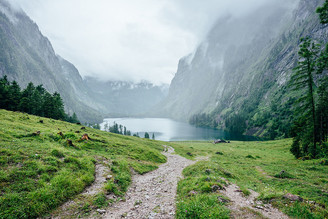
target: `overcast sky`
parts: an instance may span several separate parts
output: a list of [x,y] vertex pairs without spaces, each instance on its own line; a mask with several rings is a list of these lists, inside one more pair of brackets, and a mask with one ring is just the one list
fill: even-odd
[[49,38],[57,54],[71,62],[78,68],[82,76],[89,75],[108,80],[123,80],[134,81],[147,80],[157,84],[164,83],[170,83],[177,69],[177,65],[180,58],[192,52],[205,37],[207,32],[218,17],[231,13],[239,15],[249,11],[270,0],[134,0],[9,0],[23,9],[38,25],[43,34]]

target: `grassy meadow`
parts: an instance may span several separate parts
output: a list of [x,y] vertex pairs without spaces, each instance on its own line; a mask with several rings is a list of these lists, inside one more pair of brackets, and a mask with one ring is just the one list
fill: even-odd
[[[73,199],[77,200],[76,211],[80,213],[71,217],[86,216],[93,210],[105,207],[111,202],[118,200],[108,199],[107,194],[114,194],[121,200],[131,182],[131,169],[141,174],[154,170],[161,164],[166,162],[166,157],[161,154],[164,144],[174,147],[177,153],[189,159],[195,159],[200,156],[207,156],[208,160],[199,162],[184,169],[184,178],[178,183],[177,218],[230,218],[230,212],[226,205],[218,201],[218,197],[222,196],[219,191],[229,182],[237,184],[245,195],[249,195],[249,189],[257,191],[260,195],[259,199],[266,203],[270,203],[292,217],[299,218],[328,218],[328,212],[326,208],[328,202],[328,163],[326,159],[316,160],[296,160],[289,151],[291,143],[290,139],[276,141],[258,142],[232,142],[228,144],[213,144],[209,142],[163,142],[113,134],[75,124],[33,116],[27,114],[0,110],[0,218],[33,218],[46,216],[68,200]],[[100,193],[86,197],[78,195],[94,181],[95,168],[96,162],[107,166],[113,176],[104,186]],[[302,196],[304,202],[292,202],[283,198],[286,193]],[[81,136],[86,133],[90,140],[82,140]]]
[[[0,218],[35,218],[46,214],[81,192],[94,181],[95,166],[96,162],[102,162],[110,168],[113,178],[103,187],[103,192],[80,202],[85,204],[81,207],[86,213],[92,208],[103,207],[114,200],[106,200],[104,193],[114,193],[118,196],[123,196],[131,181],[131,167],[137,172],[141,174],[156,169],[159,164],[166,162],[166,157],[160,153],[163,149],[162,142],[118,135],[90,128],[55,120],[33,116],[26,114],[0,110]],[[81,140],[82,135],[87,133],[91,140]],[[72,144],[67,141],[71,140]]]
[[[178,183],[178,191],[177,218],[229,218],[229,213],[223,204],[217,203],[218,191],[213,191],[213,186],[221,187],[225,185],[225,179],[232,183],[237,184],[245,195],[249,195],[249,188],[260,193],[259,199],[266,203],[269,202],[290,216],[297,218],[328,218],[328,211],[326,208],[328,205],[328,168],[326,160],[297,160],[289,151],[292,141],[289,139],[284,140],[261,142],[232,142],[229,144],[213,144],[210,142],[180,142],[173,144],[177,152],[182,155],[191,159],[198,156],[208,156],[210,160],[199,162],[186,168],[183,173],[185,178]],[[292,202],[283,198],[286,193],[291,193],[299,196],[303,198],[304,202]]]

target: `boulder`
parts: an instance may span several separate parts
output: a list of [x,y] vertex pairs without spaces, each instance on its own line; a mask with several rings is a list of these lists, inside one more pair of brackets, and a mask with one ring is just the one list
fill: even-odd
[[284,199],[287,199],[291,201],[297,201],[302,202],[303,200],[304,199],[299,196],[295,195],[294,195],[290,193],[288,193],[282,197],[286,198]]

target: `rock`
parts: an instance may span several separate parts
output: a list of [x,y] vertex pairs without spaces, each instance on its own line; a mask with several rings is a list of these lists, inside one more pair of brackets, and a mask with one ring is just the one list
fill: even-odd
[[220,188],[218,185],[214,185],[210,188],[212,188],[212,192],[215,192],[221,189]]
[[264,209],[262,206],[257,205],[257,206],[254,207],[261,210],[265,210]]
[[145,195],[145,198],[148,199],[151,197],[149,195]]
[[39,131],[34,132],[32,135],[35,136],[39,136],[41,132]]
[[67,142],[68,145],[70,146],[74,146],[74,145],[72,141],[73,140],[68,139]]
[[193,156],[191,152],[187,152],[188,157],[189,156]]
[[87,128],[85,127],[81,127],[81,130],[85,130]]
[[288,193],[282,197],[286,198],[284,199],[287,199],[291,201],[297,201],[302,202],[303,200],[304,199],[299,196],[295,195],[294,195],[290,193]]
[[113,176],[111,175],[107,175],[106,178],[106,180],[109,180],[113,178]]
[[81,140],[87,140],[88,142],[89,138],[88,134],[83,134],[83,137],[82,135]]
[[215,144],[224,143],[228,143],[224,140],[218,139],[213,142]]
[[211,169],[206,169],[205,172],[206,174],[210,174],[211,173]]
[[221,197],[218,197],[218,201],[224,203],[228,203],[231,201],[226,199],[225,199]]
[[97,209],[97,212],[101,214],[107,213],[106,212],[106,210],[101,209]]

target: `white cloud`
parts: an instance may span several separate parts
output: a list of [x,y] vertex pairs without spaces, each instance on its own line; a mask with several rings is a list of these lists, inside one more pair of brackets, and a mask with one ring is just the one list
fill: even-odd
[[218,17],[227,13],[241,14],[266,2],[275,0],[251,0],[245,1],[239,0],[149,0],[40,0],[11,0],[21,7],[39,26],[41,30],[51,41],[57,53],[71,62],[78,68],[83,76],[90,75],[105,79],[120,80],[131,80],[135,81],[146,80],[156,83],[169,83],[176,71],[178,60],[182,57],[191,52],[204,37],[211,26]]

